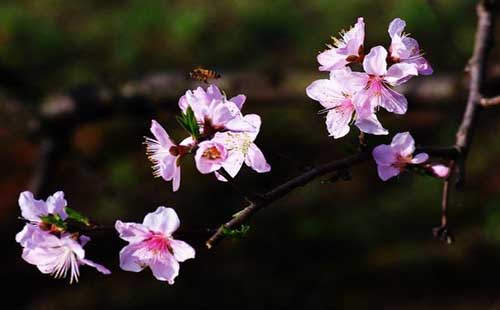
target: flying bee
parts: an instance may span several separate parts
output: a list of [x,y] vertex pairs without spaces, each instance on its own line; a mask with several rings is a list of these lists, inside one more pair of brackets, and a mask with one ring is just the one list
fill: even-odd
[[201,68],[196,68],[189,72],[189,77],[193,79],[194,79],[208,83],[207,80],[212,79],[217,79],[221,77],[222,76],[218,73],[212,70]]

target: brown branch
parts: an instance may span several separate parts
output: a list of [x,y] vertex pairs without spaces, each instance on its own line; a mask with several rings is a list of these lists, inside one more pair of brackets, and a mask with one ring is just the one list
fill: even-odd
[[484,107],[489,107],[497,105],[500,105],[500,95],[495,97],[489,98],[482,98],[480,101],[480,105]]
[[457,177],[456,184],[459,189],[463,188],[465,180],[465,164],[472,140],[474,125],[476,118],[476,114],[480,105],[481,94],[486,66],[487,54],[490,49],[493,38],[492,34],[495,0],[483,0],[477,6],[478,21],[473,52],[473,54],[467,66],[466,71],[468,71],[470,76],[469,87],[469,93],[463,118],[456,135],[456,141],[455,145],[460,151],[462,155],[458,160],[456,164],[457,170]]
[[[470,73],[469,94],[465,112],[461,123],[456,135],[456,144],[452,147],[422,148],[418,151],[424,151],[432,155],[455,159],[457,170],[457,185],[463,185],[465,170],[465,162],[472,139],[473,124],[480,101],[480,93],[482,86],[487,54],[492,38],[492,22],[493,0],[480,1],[477,7],[478,24],[473,54],[467,68]],[[223,229],[235,229],[247,221],[262,208],[279,199],[296,188],[305,185],[311,181],[326,174],[343,169],[347,170],[351,167],[370,159],[370,152],[366,149],[364,152],[314,168],[278,186],[264,195],[262,201],[252,202],[245,208],[234,215],[232,219],[219,228],[215,234],[206,242],[206,247],[211,248],[225,237]],[[446,215],[449,195],[449,178],[444,184],[442,208],[442,220],[447,226],[447,219]]]

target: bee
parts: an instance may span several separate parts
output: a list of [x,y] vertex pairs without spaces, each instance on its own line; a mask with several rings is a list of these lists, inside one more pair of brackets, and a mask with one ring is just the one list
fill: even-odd
[[217,79],[221,77],[222,76],[218,73],[212,70],[201,68],[196,68],[189,72],[189,77],[193,79],[194,79],[208,83],[207,80],[212,79]]

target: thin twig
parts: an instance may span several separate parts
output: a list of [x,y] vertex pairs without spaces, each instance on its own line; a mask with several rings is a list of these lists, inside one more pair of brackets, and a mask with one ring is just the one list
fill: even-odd
[[500,96],[495,96],[497,97],[487,98],[482,98],[480,101],[480,105],[484,107],[491,107],[496,105],[500,105]]

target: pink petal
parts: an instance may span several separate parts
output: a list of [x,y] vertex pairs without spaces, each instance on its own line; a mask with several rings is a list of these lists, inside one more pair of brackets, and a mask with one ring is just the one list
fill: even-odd
[[65,210],[66,205],[67,207],[67,202],[64,198],[64,192],[60,191],[59,191],[48,197],[46,204],[48,212],[48,213],[53,214],[58,214],[64,221],[68,216]]
[[331,80],[324,79],[320,80],[317,80],[312,83],[306,88],[306,92],[309,97],[314,100],[318,101],[326,108],[331,108],[335,107],[341,103],[339,102],[345,98],[342,93],[343,87],[335,80]]
[[217,180],[223,182],[228,182],[228,180],[224,177],[217,171],[215,171],[214,174]]
[[161,281],[168,281],[169,284],[174,284],[174,279],[178,276],[179,270],[179,263],[170,255],[165,256],[161,259],[156,259],[152,261],[149,265],[152,271],[155,278]]
[[162,147],[169,149],[173,144],[168,134],[165,130],[156,120],[152,120],[152,122],[150,130]]
[[390,66],[384,78],[390,85],[398,85],[402,84],[406,82],[414,76],[418,76],[418,72],[416,66],[408,63],[398,63]]
[[235,132],[253,132],[257,131],[257,129],[246,121],[243,117],[238,116],[232,119],[225,124],[225,128],[228,130]]
[[227,173],[233,178],[237,175],[241,168],[245,160],[245,157],[243,153],[237,150],[235,150],[230,152],[227,158],[222,164],[222,166]]
[[381,91],[381,95],[378,97],[380,98],[379,105],[384,108],[388,111],[398,114],[405,114],[407,110],[407,106],[408,104],[407,100],[405,96],[389,88],[382,87]]
[[420,153],[416,155],[411,161],[412,164],[420,164],[428,160],[429,158],[428,154],[424,153]]
[[413,153],[415,149],[415,145],[414,140],[409,132],[402,132],[404,133],[399,133],[394,136],[391,145],[395,152],[400,154],[405,157],[413,154]]
[[399,18],[395,18],[390,24],[388,30],[388,32],[391,38],[395,36],[399,36],[400,37],[406,25],[405,21]]
[[[181,167],[176,164],[175,163],[173,178],[172,177],[172,182],[173,192],[175,192],[179,189],[180,185],[181,177]],[[176,162],[178,159],[178,157],[176,157]]]
[[159,232],[164,234],[167,236],[171,236],[173,232],[177,230],[180,224],[180,221],[175,211],[171,208],[167,208],[163,206],[159,206],[155,212],[149,213],[144,217],[143,225],[147,227],[151,230],[155,232]]
[[391,146],[383,144],[375,147],[372,152],[373,157],[377,164],[378,165],[382,165],[389,166],[394,163],[396,162],[396,155],[394,151]]
[[27,220],[34,222],[40,222],[40,215],[47,215],[48,211],[45,202],[42,200],[35,200],[32,193],[28,191],[25,191],[20,194],[18,201],[21,211],[22,217]]
[[139,272],[143,270],[146,265],[144,261],[142,261],[139,255],[137,255],[142,248],[140,244],[130,244],[121,249],[119,254],[120,268],[126,271]]
[[353,28],[344,34],[344,39],[346,42],[346,48],[349,55],[359,55],[359,50],[360,46],[364,44],[365,28],[364,19],[360,16]]
[[342,68],[349,63],[346,61],[346,57],[349,55],[339,54],[335,48],[331,48],[321,53],[317,56],[317,60],[320,64],[319,71],[333,71]]
[[115,223],[115,228],[119,234],[121,239],[125,240],[132,243],[137,243],[143,241],[149,237],[149,232],[148,228],[141,224],[129,222],[124,223],[118,219]]
[[188,259],[191,259],[195,258],[195,251],[190,245],[183,241],[174,239],[170,241],[170,244],[173,250],[173,253],[175,258],[178,262],[182,262]]
[[96,268],[96,270],[106,275],[111,274],[111,271],[107,269],[107,268],[100,264],[99,264],[87,259],[84,259],[80,260],[80,262],[86,265]]
[[387,70],[387,64],[386,60],[387,56],[387,52],[384,47],[380,46],[376,46],[371,49],[369,53],[365,57],[363,63],[363,67],[366,73],[378,76],[382,76],[386,74]]
[[338,106],[338,107],[329,111],[326,118],[326,122],[327,128],[331,136],[332,136],[336,139],[344,136],[348,133],[350,129],[349,124],[351,120],[354,111],[354,107],[348,107]]
[[437,165],[433,165],[431,168],[433,172],[437,177],[442,178],[446,178],[448,177],[450,172],[450,168],[448,166],[444,166],[444,165],[439,164]]
[[271,167],[267,162],[263,154],[259,148],[254,144],[253,144],[248,148],[248,153],[245,159],[245,161],[246,165],[250,167],[257,172],[262,173],[269,172],[271,169]]
[[239,109],[241,110],[245,101],[246,101],[246,96],[242,94],[236,96],[231,98],[229,101],[234,103],[238,108]]
[[378,167],[377,165],[377,169],[379,177],[384,181],[386,181],[391,178],[400,174],[400,170],[395,168],[391,166],[383,166],[379,165]]
[[376,135],[386,135],[389,133],[388,132],[381,124],[374,113],[371,114],[362,118],[357,118],[355,124],[360,130],[360,131],[371,134]]

